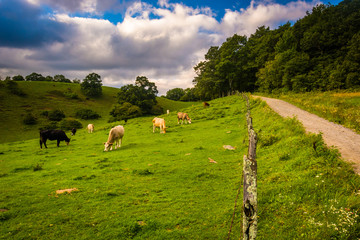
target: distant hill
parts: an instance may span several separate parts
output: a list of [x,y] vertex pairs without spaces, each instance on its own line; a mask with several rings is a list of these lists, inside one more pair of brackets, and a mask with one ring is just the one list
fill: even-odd
[[[91,122],[98,126],[106,124],[109,118],[109,113],[112,107],[116,102],[116,96],[118,92],[117,88],[103,86],[103,96],[94,99],[88,98],[82,94],[79,84],[54,82],[34,82],[20,81],[16,84],[24,96],[20,96],[11,92],[4,86],[0,87],[0,112],[1,116],[0,121],[0,143],[38,138],[40,128],[51,123],[43,114],[44,112],[58,109],[64,112],[67,119],[74,119],[82,123],[84,128]],[[158,102],[166,112],[167,108],[171,111],[180,109],[192,105],[192,103],[171,101],[165,98],[158,98]],[[90,109],[101,115],[101,118],[96,120],[84,120],[76,118],[75,113],[82,108]],[[22,120],[30,112],[37,120],[36,125],[25,125]]]

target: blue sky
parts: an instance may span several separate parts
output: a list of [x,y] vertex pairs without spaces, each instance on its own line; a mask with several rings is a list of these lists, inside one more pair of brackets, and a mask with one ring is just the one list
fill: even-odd
[[[273,29],[288,21],[293,22],[301,18],[317,4],[322,2],[315,0],[311,1],[265,0],[256,1],[238,0],[208,1],[204,0],[192,1],[160,0],[136,1],[114,0],[0,0],[0,78],[21,74],[25,76],[33,72],[40,73],[44,76],[62,74],[71,79],[84,79],[87,74],[95,72],[101,75],[104,85],[117,87],[134,82],[137,76],[146,76],[158,86],[160,94],[165,94],[167,90],[177,87],[185,88],[192,87],[192,81],[195,75],[193,68],[204,56],[210,46],[218,46],[229,37],[235,34],[250,36],[260,26],[265,25]],[[340,1],[326,1],[335,5]]]

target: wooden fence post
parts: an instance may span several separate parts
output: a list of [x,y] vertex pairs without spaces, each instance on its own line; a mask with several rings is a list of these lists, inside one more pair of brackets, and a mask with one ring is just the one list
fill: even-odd
[[246,98],[248,111],[246,115],[247,119],[247,123],[249,139],[248,156],[244,155],[243,162],[243,239],[246,240],[256,239],[257,235],[257,225],[258,221],[257,210],[257,166],[256,155],[257,135],[253,128],[252,123],[252,119],[250,115],[250,107],[248,97],[244,95]]

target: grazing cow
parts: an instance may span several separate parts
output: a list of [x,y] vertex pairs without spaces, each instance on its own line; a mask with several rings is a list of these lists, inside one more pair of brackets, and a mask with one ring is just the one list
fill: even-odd
[[92,133],[94,130],[94,125],[92,124],[88,124],[87,129],[88,129],[88,133]]
[[104,151],[107,151],[112,150],[112,147],[115,142],[115,149],[118,148],[120,148],[122,143],[122,139],[124,135],[124,127],[120,125],[118,125],[110,130],[109,135],[107,142],[104,143],[105,148]]
[[51,140],[57,140],[57,147],[59,147],[60,140],[61,141],[66,141],[64,142],[68,145],[70,141],[70,140],[66,135],[64,131],[60,130],[44,130],[40,131],[40,148],[42,148],[42,144],[44,144],[45,148],[47,148],[46,142],[48,139]]
[[75,135],[77,130],[75,129],[77,128],[72,128],[71,133],[72,137],[73,136]]
[[187,121],[190,125],[191,124],[191,120],[187,113],[179,112],[178,111],[177,117],[178,125],[179,123],[180,118],[182,120],[181,124],[183,124],[184,120],[186,120],[185,124]]
[[153,123],[153,134],[155,131],[156,127],[159,127],[160,129],[160,133],[166,133],[165,119],[164,121],[164,119],[155,117],[152,121]]
[[210,106],[210,104],[206,102],[205,102],[203,102],[204,109],[205,108]]

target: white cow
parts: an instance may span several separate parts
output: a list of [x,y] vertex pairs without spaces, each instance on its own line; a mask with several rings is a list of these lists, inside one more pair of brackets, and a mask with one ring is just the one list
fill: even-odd
[[92,124],[88,124],[87,128],[88,132],[88,133],[92,133],[94,130],[94,125]]
[[191,120],[187,113],[179,112],[178,111],[177,117],[178,125],[179,123],[180,118],[182,121],[181,123],[182,125],[185,119],[189,124],[191,124]]
[[104,143],[105,148],[104,151],[107,151],[112,150],[112,147],[115,142],[115,149],[118,148],[120,148],[122,143],[122,139],[124,135],[124,127],[120,125],[118,125],[110,130],[109,135],[107,142]]
[[156,127],[159,127],[160,129],[160,133],[166,133],[165,119],[164,121],[164,119],[155,117],[152,121],[153,123],[153,134],[155,131]]

